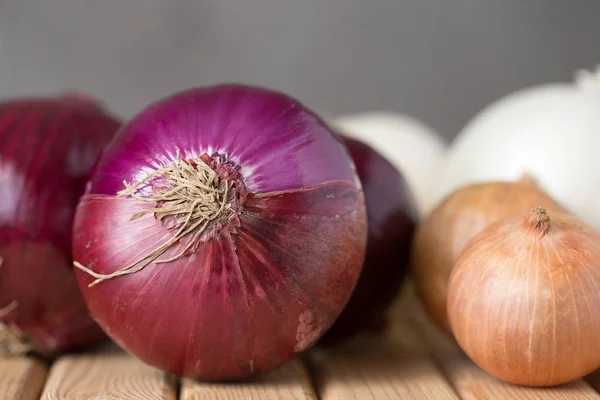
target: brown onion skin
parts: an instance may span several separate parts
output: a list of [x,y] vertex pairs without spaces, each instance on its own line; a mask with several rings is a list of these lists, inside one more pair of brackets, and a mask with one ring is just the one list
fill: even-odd
[[415,201],[402,175],[384,158],[369,146],[357,140],[341,136],[355,164],[357,173],[361,181],[365,198],[368,222],[368,237],[366,254],[362,272],[356,287],[345,309],[329,331],[321,339],[320,344],[330,345],[351,337],[362,331],[382,331],[387,325],[387,310],[398,294],[407,274],[411,243],[417,220]]
[[518,182],[494,182],[474,184],[460,188],[448,196],[432,211],[418,228],[414,239],[411,260],[411,276],[415,284],[415,288],[427,311],[440,328],[450,333],[446,309],[446,304],[449,279],[454,263],[470,240],[491,224],[511,215],[521,214],[525,210],[538,206],[544,207],[549,211],[565,212],[565,208],[541,190],[531,178],[525,177]]
[[81,295],[73,269],[71,254],[72,226],[76,205],[84,191],[89,174],[101,151],[112,138],[121,124],[117,119],[107,113],[88,96],[85,102],[76,96],[70,94],[57,98],[36,98],[14,99],[0,103],[0,265],[0,309],[16,303],[13,310],[0,318],[0,323],[22,332],[32,351],[47,356],[54,356],[63,352],[85,349],[107,338],[91,317]]
[[600,329],[600,298],[597,291],[600,286],[600,235],[577,219],[566,214],[550,213],[544,216],[537,209],[528,215],[510,217],[491,226],[473,240],[457,262],[451,277],[448,296],[448,315],[453,332],[459,344],[474,362],[489,373],[508,382],[531,386],[551,386],[576,380],[600,367],[600,349],[596,340]]

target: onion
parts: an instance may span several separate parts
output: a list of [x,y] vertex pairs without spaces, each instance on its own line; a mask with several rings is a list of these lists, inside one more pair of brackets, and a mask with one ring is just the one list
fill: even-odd
[[83,193],[88,175],[101,151],[119,127],[118,121],[90,102],[83,103],[71,96],[60,98],[21,99],[0,103],[0,350],[0,354],[21,354],[31,350],[50,356],[65,351],[83,348],[105,338],[101,330],[91,319],[80,292],[71,263],[71,247],[72,225],[76,204]]
[[113,340],[146,363],[178,375],[207,380],[240,379],[270,371],[311,346],[331,326],[347,302],[360,274],[366,246],[367,227],[363,193],[351,159],[341,142],[320,119],[296,101],[284,95],[261,88],[236,85],[224,85],[185,91],[152,104],[126,125],[104,153],[90,181],[89,190],[78,206],[74,231],[76,235],[73,246],[80,284],[91,312]]
[[536,208],[525,216],[509,217],[488,228],[474,239],[458,260],[452,273],[448,298],[448,312],[452,329],[459,344],[475,363],[491,374],[509,382],[532,386],[551,386],[576,380],[600,367],[600,348],[597,344],[597,334],[600,329],[600,298],[597,291],[600,286],[600,235],[574,217],[559,213],[548,215],[543,208]]
[[326,333],[321,342],[327,344],[348,338],[363,330],[382,330],[387,325],[386,314],[388,308],[396,297],[406,275],[411,242],[417,218],[417,213],[412,194],[402,176],[388,161],[367,145],[359,141],[344,137],[344,141],[356,166],[357,172],[362,184],[365,197],[368,220],[368,237],[366,254],[362,272],[357,285],[346,307],[331,329]]
[[367,112],[351,115],[342,116],[332,121],[332,125],[348,136],[360,140],[369,145],[391,162],[402,173],[415,197],[420,215],[425,217],[434,205],[431,191],[436,188],[432,187],[444,155],[447,144],[445,140],[431,128],[411,117],[395,113],[378,111],[380,112]]
[[468,243],[487,226],[505,217],[517,214],[536,206],[541,206],[553,211],[565,211],[563,207],[538,188],[532,178],[526,176],[516,182],[491,182],[466,186],[454,192],[438,205],[422,224],[418,228],[415,236],[411,264],[411,272],[415,287],[427,310],[439,326],[449,332],[446,304],[449,278],[455,261]]
[[458,135],[448,151],[447,158],[440,170],[435,199],[439,199],[459,187],[470,183],[494,180],[514,180],[526,172],[534,177],[545,191],[579,217],[583,218],[596,228],[600,230],[600,191],[594,190],[600,181],[600,160],[597,156],[600,142],[600,68],[596,73],[580,72],[574,84],[548,84],[519,91],[493,103],[480,112]]

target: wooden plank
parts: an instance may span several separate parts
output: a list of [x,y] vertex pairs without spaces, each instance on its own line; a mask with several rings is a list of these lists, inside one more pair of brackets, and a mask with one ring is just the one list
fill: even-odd
[[569,384],[551,388],[531,388],[513,385],[504,382],[491,376],[476,366],[464,355],[459,355],[445,360],[444,369],[463,400],[497,399],[534,400],[540,399],[555,400],[595,400],[600,399],[600,395],[583,380],[578,380]]
[[0,399],[7,400],[29,400],[38,399],[44,383],[47,371],[45,365],[41,362],[37,360],[23,357],[24,358],[8,358],[4,359],[0,358]]
[[458,398],[453,390],[429,356],[420,351],[408,350],[400,345],[398,341],[383,337],[361,337],[335,349],[314,351],[310,356],[318,392],[323,400],[335,400],[402,399],[421,399],[426,400],[445,399],[450,400]]
[[312,387],[307,370],[299,360],[292,360],[290,363],[260,378],[253,380],[236,383],[221,383],[199,382],[188,379],[183,379],[181,400],[210,400],[249,399],[272,400],[283,399],[304,400],[316,400],[317,396]]
[[48,380],[41,398],[45,400],[87,400],[91,399],[114,400],[176,400],[176,383],[174,378],[160,371],[145,365],[131,356],[121,353],[100,353],[93,354],[63,357],[54,364],[50,371]]
[[[462,351],[451,337],[443,332],[433,324],[418,301],[407,299],[410,304],[410,313],[406,315],[405,326],[413,327],[416,333],[411,340],[424,342],[461,398],[465,400],[497,399],[534,400],[538,399],[559,400],[600,400],[600,395],[587,383],[583,380],[579,380],[566,385],[550,388],[532,388],[514,385],[502,381],[488,374],[473,363]],[[394,329],[398,329],[397,325]]]

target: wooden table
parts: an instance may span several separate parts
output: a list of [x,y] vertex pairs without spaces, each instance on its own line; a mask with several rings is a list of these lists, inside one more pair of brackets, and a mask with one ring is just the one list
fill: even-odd
[[431,325],[408,288],[393,312],[394,324],[384,337],[368,337],[358,338],[334,350],[315,349],[301,359],[297,359],[264,377],[249,382],[220,384],[181,380],[145,365],[112,347],[92,354],[64,356],[50,366],[30,358],[0,359],[0,399],[5,400],[118,400],[151,400],[290,399],[357,400],[380,399],[463,399],[472,400],[495,399],[514,399],[518,400],[547,399],[553,400],[600,399],[600,372],[564,386],[547,389],[524,388],[504,383],[485,373],[468,360],[453,342]]

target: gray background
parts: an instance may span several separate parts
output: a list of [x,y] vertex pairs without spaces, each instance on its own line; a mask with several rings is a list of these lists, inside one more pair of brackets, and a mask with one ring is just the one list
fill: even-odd
[[469,118],[489,101],[518,88],[542,82],[570,80],[574,69],[591,67],[600,61],[600,0],[267,0],[0,0],[0,96],[54,92],[66,88],[86,90],[107,102],[113,110],[126,117],[156,98],[186,87],[231,81],[259,84],[289,92],[316,109],[337,114],[377,109],[388,109],[411,114],[451,137]]

